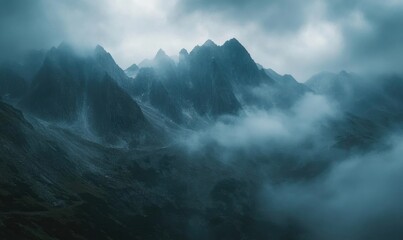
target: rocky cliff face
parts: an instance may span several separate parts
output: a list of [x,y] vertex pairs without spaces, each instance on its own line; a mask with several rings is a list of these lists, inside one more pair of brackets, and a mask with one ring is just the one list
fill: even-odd
[[[105,73],[104,77],[97,79],[88,82],[86,92],[86,105],[84,106],[87,110],[89,124],[96,133],[110,142],[115,140],[120,137],[129,138],[134,134],[144,135],[150,127],[140,108],[132,98],[118,86],[116,82],[107,74]],[[145,136],[140,137],[145,138]]]

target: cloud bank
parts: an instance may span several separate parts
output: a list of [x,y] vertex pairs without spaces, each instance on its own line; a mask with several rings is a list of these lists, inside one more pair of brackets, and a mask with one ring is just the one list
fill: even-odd
[[[227,117],[220,119],[212,126],[185,137],[184,143],[194,161],[201,160],[197,157],[203,154],[202,160],[220,159],[235,176],[246,181],[260,190],[256,197],[258,203],[255,210],[260,219],[264,219],[278,227],[290,231],[291,239],[331,240],[348,239],[353,240],[400,239],[403,234],[403,208],[400,200],[403,195],[402,181],[403,161],[403,139],[401,131],[397,128],[384,129],[375,142],[364,149],[337,149],[334,144],[334,136],[328,132],[336,125],[328,127],[329,121],[341,125],[346,116],[343,108],[332,100],[320,95],[307,94],[288,110],[278,110],[248,109],[238,117]],[[358,83],[361,91],[354,94],[368,94],[367,100],[371,98],[372,91],[382,93],[386,83],[368,81]],[[354,134],[355,128],[360,128],[360,124],[355,123],[346,130],[350,134]],[[347,105],[355,106],[355,102],[345,98]],[[374,107],[370,101],[366,101],[368,108]],[[396,100],[391,93],[384,94]],[[252,191],[244,191],[254,196]],[[367,84],[366,88],[360,84]]]
[[277,151],[287,152],[287,148],[290,152],[299,152],[301,155],[305,150],[309,152],[315,152],[322,148],[328,148],[332,143],[330,138],[325,134],[321,134],[324,126],[331,120],[339,118],[339,113],[336,106],[323,96],[316,95],[308,93],[289,110],[285,110],[273,109],[269,111],[255,107],[247,109],[239,116],[226,116],[219,119],[213,125],[208,127],[183,136],[182,143],[190,153],[199,153],[212,151],[216,153],[218,158],[227,161],[236,157],[240,152],[252,158],[262,154],[267,156]]
[[402,136],[389,140],[391,148],[385,151],[376,151],[353,157],[338,162],[314,181],[287,183],[273,185],[269,184],[264,191],[263,203],[270,218],[283,225],[288,221],[295,221],[309,231],[306,239],[350,239],[354,240],[363,239],[400,239],[403,233],[401,226],[403,222],[402,218],[403,210],[400,200],[403,195],[402,181],[403,161],[401,157],[403,153]]

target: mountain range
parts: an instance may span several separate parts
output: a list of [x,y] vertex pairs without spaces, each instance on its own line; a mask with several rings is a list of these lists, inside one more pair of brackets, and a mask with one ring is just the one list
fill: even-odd
[[[46,51],[32,51],[18,63],[9,63],[0,65],[0,239],[303,239],[306,230],[299,223],[274,221],[271,217],[262,216],[259,204],[260,188],[265,182],[302,181],[319,176],[335,162],[352,153],[362,153],[373,147],[388,148],[380,143],[391,133],[400,131],[403,120],[403,78],[394,74],[366,77],[344,71],[338,73],[320,72],[302,84],[289,75],[282,75],[255,62],[243,45],[237,39],[230,39],[220,46],[209,40],[189,51],[181,49],[177,63],[162,50],[158,51],[153,59],[121,69],[110,54],[102,46],[97,46],[89,53],[83,54],[67,43],[63,43]],[[324,97],[337,114],[311,126],[313,138],[327,138],[318,145],[311,138],[290,148],[283,148],[274,141],[257,150],[236,149],[227,156],[232,162],[224,162],[215,154],[227,152],[229,144],[220,149],[224,133],[217,130],[261,112],[275,117],[292,118],[303,108],[298,104],[309,96]],[[194,152],[184,147],[183,142],[193,143],[193,136],[203,136],[211,126],[219,136],[203,150]],[[300,132],[288,129],[293,137],[289,139],[290,145]],[[301,158],[315,158],[328,160],[299,162]],[[248,133],[233,134],[235,142]],[[321,110],[313,105],[310,116]]]

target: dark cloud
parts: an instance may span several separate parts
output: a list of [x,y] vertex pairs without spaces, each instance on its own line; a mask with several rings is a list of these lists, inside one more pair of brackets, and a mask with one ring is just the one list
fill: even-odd
[[[277,54],[269,46],[266,50],[262,45],[272,39],[285,42],[281,45],[272,44],[285,53],[279,56],[280,61],[288,61],[289,72],[297,72],[298,76],[305,76],[303,69],[307,71],[336,70],[345,69],[355,71],[390,71],[401,72],[401,57],[403,53],[403,33],[400,28],[403,24],[403,3],[394,0],[380,1],[371,0],[367,1],[360,0],[346,1],[333,0],[329,1],[318,0],[310,1],[299,1],[289,0],[283,1],[271,0],[267,1],[259,0],[216,1],[210,0],[205,1],[197,0],[190,1],[179,0],[177,7],[178,11],[183,16],[195,14],[219,16],[223,22],[227,21],[242,25],[252,24],[256,27],[253,36],[245,36],[246,42],[260,43],[260,50],[265,51],[272,57]],[[295,54],[287,53],[289,49],[293,50],[295,45],[304,47],[304,42],[299,38],[301,33],[308,38],[312,37],[311,43],[320,49],[321,44],[326,44],[323,51],[314,52],[315,48],[311,49],[306,47],[307,51],[300,53],[294,50]],[[340,37],[339,45],[331,40]],[[303,63],[304,55],[312,58]],[[325,34],[330,29],[336,34]],[[296,65],[299,58],[301,69]],[[277,64],[275,60],[270,60],[269,63]],[[279,65],[282,71],[285,67],[283,64]],[[332,48],[336,49],[337,55],[332,52]],[[323,34],[318,36],[316,41],[316,33]],[[256,38],[262,38],[258,42]],[[285,45],[289,45],[288,49]]]
[[[49,48],[57,45],[64,41],[68,41],[85,44],[87,39],[95,40],[89,29],[90,26],[97,30],[97,23],[102,17],[102,7],[94,4],[87,0],[59,1],[39,0],[35,1],[23,0],[9,1],[1,0],[0,5],[0,29],[1,33],[0,40],[0,49],[1,55],[0,60],[16,60],[22,54],[28,50]],[[95,45],[97,41],[92,41],[91,44]]]
[[341,55],[337,62],[337,66],[362,71],[388,71],[401,72],[400,62],[403,51],[402,45],[400,44],[403,40],[403,34],[400,29],[403,23],[403,5],[401,2],[392,0],[386,1],[377,1],[371,0],[367,1],[359,0],[351,1],[326,1],[326,11],[324,17],[325,20],[335,23],[339,28],[344,40],[344,47]]
[[101,44],[109,50],[123,67],[153,56],[159,48],[163,48],[171,55],[177,54],[182,47],[190,49],[210,38],[220,43],[232,37],[238,38],[246,47],[257,62],[283,73],[292,73],[300,82],[319,71],[338,71],[342,69],[353,71],[388,71],[401,72],[401,64],[403,33],[400,29],[403,24],[403,5],[401,1],[395,0],[378,1],[374,0],[331,1],[317,0],[309,1],[281,0],[224,0],[220,1],[206,0],[186,0],[166,1],[158,0],[142,1],[138,0],[96,1],[83,0],[61,1],[39,0],[35,1],[21,0],[10,1],[0,0],[0,51],[2,60],[14,57],[23,50],[33,48],[47,48],[58,44],[64,40],[89,45]]
[[104,46],[123,67],[129,66],[135,62],[139,63],[146,58],[152,57],[160,48],[164,48],[170,54],[177,54],[181,48],[190,48],[205,41],[207,37],[205,34],[200,34],[198,29],[194,30],[194,22],[191,28],[179,28],[167,21],[168,15],[172,8],[173,3],[161,0],[144,1],[140,0],[118,0],[114,1],[102,0],[98,1],[82,0],[62,0],[58,1],[48,0],[38,0],[34,1],[24,0],[9,1],[0,0],[0,32],[0,61],[15,58],[27,49],[49,48],[53,46],[57,46],[60,42],[65,41],[78,47],[93,47],[97,44]]
[[257,0],[251,1],[243,0],[229,1],[231,0],[217,1],[209,0],[205,1],[201,0],[196,0],[190,1],[180,0],[178,3],[178,10],[185,14],[201,12],[222,14],[224,17],[228,17],[236,21],[241,24],[251,23],[257,23],[262,25],[266,31],[291,31],[297,29],[303,25],[310,12],[311,5],[301,1],[286,0],[284,1],[273,1]]

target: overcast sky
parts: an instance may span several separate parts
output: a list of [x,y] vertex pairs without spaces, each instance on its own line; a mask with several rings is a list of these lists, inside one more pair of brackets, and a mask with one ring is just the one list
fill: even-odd
[[403,0],[315,0],[311,1],[289,0],[102,0],[95,1],[85,0],[0,0],[0,45],[3,58],[15,55],[22,50],[29,48],[47,48],[59,44],[62,40],[86,46],[100,44],[110,52],[121,67],[125,68],[146,58],[152,58],[160,47],[170,55],[176,55],[182,47],[190,50],[196,45],[210,39],[219,44],[230,38],[235,37],[248,49],[255,61],[280,73],[291,73],[301,82],[313,74],[322,71],[338,71],[344,69],[350,71],[388,71],[401,72],[403,60]]

